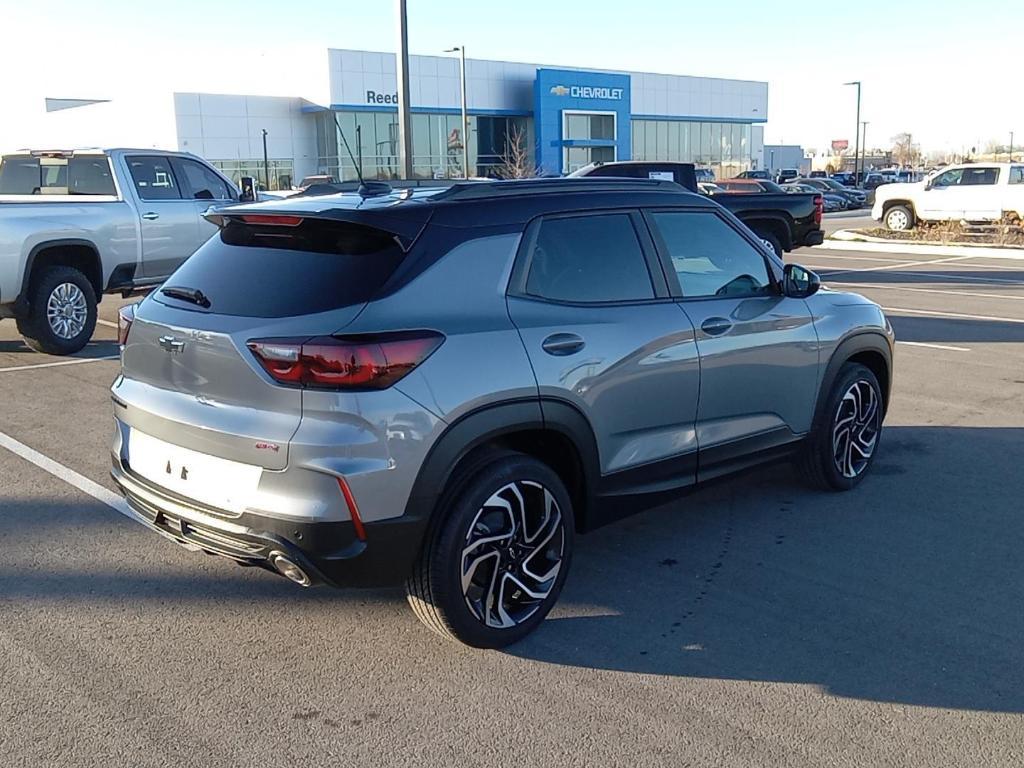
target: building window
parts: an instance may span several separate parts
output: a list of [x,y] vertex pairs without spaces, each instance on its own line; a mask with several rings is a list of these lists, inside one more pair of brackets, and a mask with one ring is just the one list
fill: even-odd
[[692,162],[701,167],[709,167],[718,178],[729,178],[751,167],[750,141],[751,125],[713,122],[633,119],[631,123],[632,131],[632,160]]
[[[318,173],[329,174],[340,180],[357,179],[356,165],[360,166],[365,179],[395,179],[401,175],[399,155],[397,114],[392,112],[352,112],[318,113],[316,117],[318,156]],[[413,176],[422,179],[463,177],[464,132],[460,113],[429,114],[415,113],[411,115]],[[519,137],[532,158],[534,152],[533,119],[527,117],[471,116],[469,120],[469,176],[497,176],[513,137]],[[348,142],[355,162],[350,158],[338,130],[339,126]]]
[[263,158],[255,159],[217,160],[209,160],[211,164],[234,182],[237,187],[241,187],[240,179],[245,176],[253,177],[257,182],[260,189],[281,190],[290,190],[295,182],[293,160],[269,160],[267,164],[269,172],[269,185],[267,182]]

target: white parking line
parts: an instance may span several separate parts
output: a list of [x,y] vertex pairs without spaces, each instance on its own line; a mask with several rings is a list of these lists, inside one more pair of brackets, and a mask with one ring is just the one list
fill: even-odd
[[96,322],[98,324],[113,328],[118,328],[118,323],[110,321],[100,318],[98,318]]
[[968,348],[950,345],[946,345],[931,343],[904,341],[897,340],[896,344],[915,347],[920,347],[943,350],[963,352],[969,352],[972,351]]
[[1019,324],[1024,324],[1024,319],[995,316],[980,315],[939,311],[904,308],[889,307],[883,306],[882,309],[886,312],[913,314],[944,317],[959,319],[981,320]]
[[[920,260],[915,261],[891,263],[885,266],[858,268],[853,268],[833,271],[829,274],[842,274],[883,271],[899,269],[910,267],[934,264],[940,264],[964,260],[971,257],[963,256],[958,256],[942,259]],[[922,274],[914,272],[908,274]]]
[[0,431],[0,446],[78,489],[130,519],[136,519],[124,499],[117,494],[7,435]]
[[959,296],[1014,300],[1024,300],[1024,295],[1003,295],[991,293],[982,293],[978,292],[907,287],[903,285],[893,284],[855,283],[843,282],[839,284],[846,288],[885,289],[913,292]]
[[0,368],[0,373],[7,373],[21,371],[65,366],[91,363],[103,361],[116,360],[119,356],[116,355],[112,356],[105,356],[94,358],[81,358],[45,363]]
[[[945,273],[935,273],[916,271],[908,271],[904,272],[892,272],[892,274],[919,277],[926,277],[947,280],[1019,286],[1024,285],[1024,280],[973,276],[956,275]],[[873,270],[833,270],[829,267],[817,268],[807,265],[810,269],[816,269],[823,278],[841,274],[854,273]]]

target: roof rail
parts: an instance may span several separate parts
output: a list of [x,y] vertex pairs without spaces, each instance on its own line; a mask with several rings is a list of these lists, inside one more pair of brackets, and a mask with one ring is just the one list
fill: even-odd
[[468,200],[521,195],[605,191],[656,191],[677,192],[686,190],[674,181],[651,179],[640,179],[604,177],[579,177],[577,178],[548,178],[457,183],[432,198],[436,201]]

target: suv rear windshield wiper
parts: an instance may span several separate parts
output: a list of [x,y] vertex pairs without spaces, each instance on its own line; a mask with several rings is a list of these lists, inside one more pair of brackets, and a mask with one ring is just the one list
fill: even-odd
[[210,308],[211,302],[201,290],[193,288],[177,286],[168,286],[161,289],[161,294],[195,304],[206,309]]

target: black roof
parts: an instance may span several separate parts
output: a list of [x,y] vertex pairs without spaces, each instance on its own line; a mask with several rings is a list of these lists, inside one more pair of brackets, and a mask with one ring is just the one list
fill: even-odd
[[675,182],[644,179],[588,177],[584,178],[565,178],[459,182],[447,187],[432,189],[422,188],[397,190],[364,198],[357,194],[349,193],[320,196],[297,196],[258,203],[240,205],[221,210],[220,214],[227,217],[260,214],[279,214],[362,223],[392,232],[408,242],[413,241],[429,220],[451,227],[497,226],[525,222],[540,214],[603,208],[622,208],[640,205],[684,205],[696,207],[714,207],[714,203],[703,196],[691,193]]

